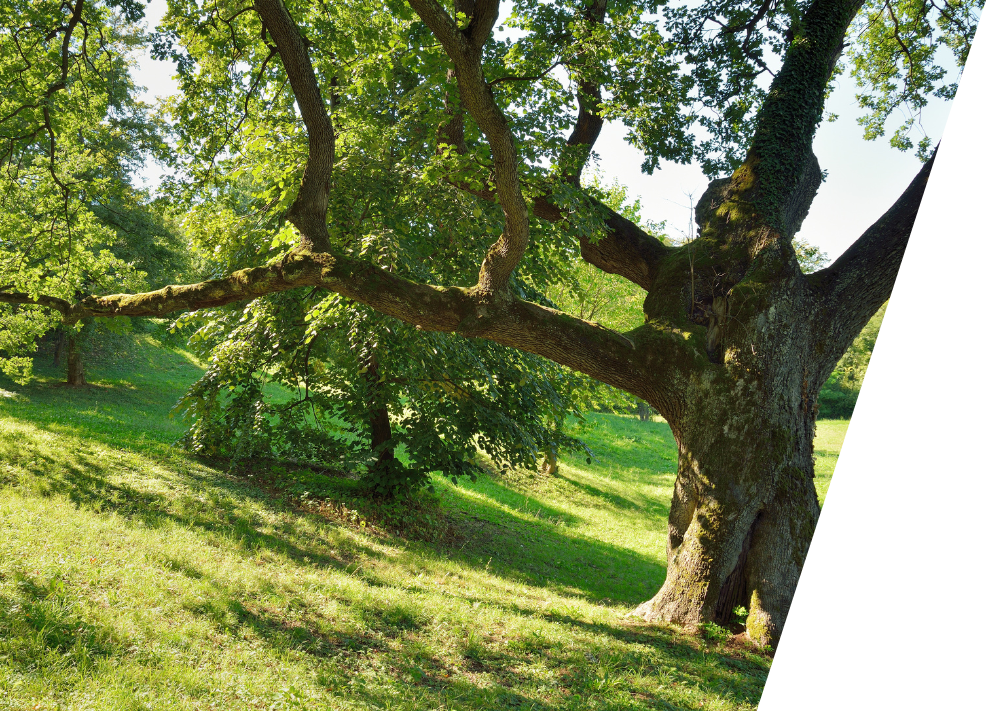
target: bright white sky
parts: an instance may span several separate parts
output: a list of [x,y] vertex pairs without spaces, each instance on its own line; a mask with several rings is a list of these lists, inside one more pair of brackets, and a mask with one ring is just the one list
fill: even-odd
[[[855,120],[861,113],[854,103],[855,86],[851,77],[843,76],[825,108],[840,117],[834,122],[823,122],[818,130],[814,148],[822,169],[828,171],[828,178],[822,185],[798,237],[818,246],[834,260],[897,199],[920,168],[918,159],[890,147],[887,137],[871,142],[862,140],[862,129]],[[658,222],[666,219],[668,233],[675,238],[687,233],[689,224],[689,192],[698,200],[708,183],[697,164],[685,166],[666,164],[651,177],[639,171],[644,155],[623,140],[626,131],[621,124],[607,124],[595,146],[600,158],[599,167],[607,180],[614,178],[628,186],[630,197],[641,196],[644,218]],[[170,63],[154,61],[144,55],[134,76],[138,84],[147,87],[145,100],[172,94],[176,88]],[[923,111],[922,124],[934,143],[942,136],[949,105],[936,99]],[[152,28],[167,9],[164,0],[152,0],[147,9],[147,21]],[[152,185],[160,179],[160,170],[150,165],[144,172],[145,181]]]

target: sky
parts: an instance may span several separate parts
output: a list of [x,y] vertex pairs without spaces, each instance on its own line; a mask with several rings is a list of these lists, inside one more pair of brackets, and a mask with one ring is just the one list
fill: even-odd
[[[835,122],[822,122],[816,135],[814,149],[822,169],[829,172],[797,237],[818,246],[834,260],[893,204],[919,170],[921,164],[913,155],[903,153],[891,147],[887,137],[865,142],[856,119],[862,112],[855,106],[855,82],[848,76],[842,76],[825,109],[839,117]],[[690,220],[689,193],[697,203],[708,182],[697,164],[685,165],[666,164],[652,175],[642,174],[643,153],[624,141],[625,129],[620,123],[607,123],[595,147],[600,157],[598,167],[606,181],[617,180],[628,187],[631,198],[641,197],[643,219],[657,222],[666,221],[668,235],[677,238],[688,234]],[[154,61],[146,54],[140,58],[135,77],[137,84],[146,87],[145,100],[168,95],[176,90],[171,63]],[[942,136],[949,105],[935,98],[923,112],[922,124],[934,143]],[[167,9],[164,0],[151,0],[146,12],[146,20],[152,28]],[[149,165],[143,172],[145,183],[153,186],[160,178],[160,169]]]

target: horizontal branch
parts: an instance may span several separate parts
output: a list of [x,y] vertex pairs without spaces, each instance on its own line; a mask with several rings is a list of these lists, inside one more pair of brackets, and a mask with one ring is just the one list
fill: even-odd
[[87,317],[149,316],[156,317],[252,300],[261,296],[295,288],[319,286],[425,330],[456,332],[469,338],[483,338],[545,357],[652,402],[661,398],[661,390],[674,380],[654,366],[652,349],[637,348],[633,337],[546,307],[512,298],[490,301],[479,288],[434,286],[411,281],[368,262],[335,255],[297,251],[274,264],[237,271],[227,277],[189,285],[176,285],[145,293],[90,296],[75,303],[49,297],[0,292],[0,302],[49,307],[61,313],[68,323]]
[[51,309],[60,313],[64,316],[68,316],[72,308],[72,304],[66,300],[55,297],[41,295],[34,297],[22,292],[14,292],[0,291],[0,303],[5,303],[15,305],[25,305],[40,306]]

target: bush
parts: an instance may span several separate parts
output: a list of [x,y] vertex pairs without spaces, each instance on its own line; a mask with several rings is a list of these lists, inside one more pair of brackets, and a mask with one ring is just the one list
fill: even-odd
[[818,403],[818,418],[825,419],[848,419],[852,416],[858,395],[858,390],[845,388],[837,382],[835,375],[832,375],[819,392]]

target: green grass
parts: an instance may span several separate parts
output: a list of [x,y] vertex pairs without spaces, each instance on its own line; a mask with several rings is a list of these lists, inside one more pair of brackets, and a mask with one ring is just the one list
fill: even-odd
[[[436,503],[414,512],[416,539],[400,539],[401,514],[358,498],[349,480],[291,467],[257,466],[235,475],[172,447],[184,425],[167,417],[173,401],[202,371],[189,357],[145,342],[132,363],[91,373],[89,390],[67,390],[42,377],[26,387],[0,383],[0,709],[755,709],[770,660],[730,640],[699,641],[671,627],[645,625],[625,615],[657,590],[665,576],[666,519],[677,456],[667,425],[608,415],[593,416],[584,436],[599,460],[565,463],[556,479],[518,472],[456,487],[439,481]],[[842,436],[820,424],[820,437],[833,452]],[[324,503],[305,495],[306,490],[327,496]]]
[[822,420],[817,423],[815,443],[815,482],[820,501],[824,501],[848,427],[849,420]]

